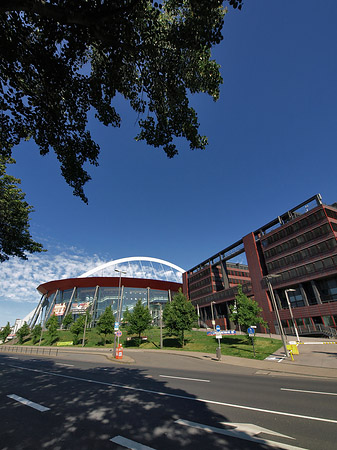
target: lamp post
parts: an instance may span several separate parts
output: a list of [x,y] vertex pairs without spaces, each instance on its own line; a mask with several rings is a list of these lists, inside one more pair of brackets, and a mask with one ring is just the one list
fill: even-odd
[[[119,324],[121,315],[122,299],[120,298],[121,284],[121,278],[122,274],[126,274],[127,272],[116,269],[114,270],[119,273],[119,283],[118,296],[117,313],[116,318],[117,316],[117,321]],[[114,334],[114,340],[113,357],[116,357],[116,334]],[[119,342],[119,337],[118,340]]]
[[211,306],[212,322],[213,330],[215,330],[215,322],[214,317],[213,304],[217,303],[213,301],[211,302]]
[[163,349],[163,336],[162,327],[163,329],[162,324],[162,303],[160,303],[160,348]]
[[270,280],[273,278],[277,278],[281,275],[269,275],[265,277],[270,295],[273,306],[278,324],[282,341],[286,357],[289,357],[289,353],[286,345],[286,341],[284,332],[276,302],[272,285]]
[[296,323],[294,319],[292,310],[288,294],[288,292],[294,292],[297,290],[295,289],[286,289],[285,292],[287,302],[293,324],[295,331],[297,339],[297,343],[298,342],[300,341],[297,327]]

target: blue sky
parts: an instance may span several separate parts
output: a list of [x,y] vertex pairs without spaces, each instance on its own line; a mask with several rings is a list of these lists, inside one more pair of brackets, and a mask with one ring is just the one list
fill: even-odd
[[72,195],[72,191],[62,179],[57,161],[53,154],[41,157],[33,142],[22,144],[14,150],[17,165],[11,168],[11,173],[22,179],[22,189],[27,193],[26,200],[36,208],[31,217],[31,234],[48,249],[48,253],[30,256],[28,261],[13,259],[0,265],[0,326],[24,317],[36,304],[40,297],[35,288],[41,283],[53,279],[76,276],[100,263],[128,256],[150,256],[167,260],[183,268],[188,269],[316,193],[321,193],[325,204],[336,202],[337,82],[337,1],[287,0],[246,0],[242,12],[230,10],[225,19],[223,42],[212,52],[222,67],[223,83],[220,100],[215,103],[206,96],[198,95],[191,98],[198,112],[201,132],[209,137],[209,145],[206,151],[191,151],[186,143],[181,142],[179,155],[170,161],[161,149],[155,149],[133,140],[138,131],[135,114],[119,99],[116,103],[123,120],[121,129],[106,128],[91,119],[88,127],[101,147],[100,167],[88,167],[93,180],[84,188],[90,201],[88,206]]

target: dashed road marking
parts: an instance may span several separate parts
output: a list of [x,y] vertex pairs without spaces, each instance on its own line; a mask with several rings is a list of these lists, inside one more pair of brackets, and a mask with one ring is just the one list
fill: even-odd
[[41,412],[44,412],[50,410],[50,408],[46,407],[43,406],[37,403],[31,401],[22,397],[18,396],[14,394],[11,394],[6,396],[21,403],[25,405],[33,408]]
[[203,382],[210,382],[210,380],[200,379],[189,378],[173,376],[163,375],[159,375],[160,377],[167,378],[177,379],[190,381]]
[[111,441],[127,448],[131,450],[156,450],[152,448],[137,442],[129,439],[122,436],[117,436],[115,437],[110,439],[110,441]]
[[284,388],[279,389],[285,391],[297,392],[304,393],[317,394],[324,395],[337,396],[337,393],[333,393],[317,391],[303,390],[298,389]]

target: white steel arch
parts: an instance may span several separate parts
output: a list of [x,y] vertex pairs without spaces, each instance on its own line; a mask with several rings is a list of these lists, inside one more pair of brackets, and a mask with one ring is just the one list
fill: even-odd
[[153,262],[167,266],[168,266],[182,274],[186,271],[180,267],[169,262],[161,259],[150,257],[125,257],[127,258],[122,258],[108,262],[96,267],[95,268],[88,271],[79,276],[79,278],[89,277],[90,276],[95,273],[107,268],[110,267],[127,262],[136,261],[144,261]]

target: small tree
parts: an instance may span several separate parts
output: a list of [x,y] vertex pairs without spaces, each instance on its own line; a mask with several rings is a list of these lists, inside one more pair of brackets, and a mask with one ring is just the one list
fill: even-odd
[[197,315],[193,306],[182,292],[180,288],[179,291],[173,298],[172,303],[167,303],[164,309],[163,314],[163,318],[165,325],[171,335],[172,334],[178,336],[182,347],[184,346],[184,335],[185,331],[190,331],[193,325],[197,320]]
[[4,344],[8,336],[11,332],[11,327],[9,322],[7,322],[7,324],[2,330],[0,334],[0,337],[2,340]]
[[262,310],[256,301],[246,296],[242,291],[242,286],[238,284],[238,293],[235,298],[236,304],[229,306],[231,313],[229,318],[234,322],[240,324],[246,331],[249,326],[254,325],[260,324],[263,326],[267,325],[261,315]]
[[16,333],[18,337],[18,342],[21,346],[23,344],[24,338],[30,334],[30,329],[27,323],[25,321],[23,325]]
[[52,315],[48,320],[46,324],[46,327],[48,331],[49,343],[52,344],[57,340],[58,336],[57,330],[58,328],[58,318],[54,315]]
[[34,345],[39,341],[41,336],[42,330],[42,326],[39,324],[38,324],[33,328],[32,333],[32,340]]
[[131,314],[128,307],[126,307],[126,309],[123,314],[122,322],[121,326],[123,327],[121,328],[127,328],[130,318],[130,314]]
[[104,335],[104,346],[106,343],[108,333],[109,334],[113,333],[115,320],[113,313],[111,309],[111,306],[108,306],[100,317],[97,323],[97,327],[99,331],[99,333]]
[[141,300],[138,300],[132,312],[128,312],[127,317],[128,322],[126,327],[129,334],[138,334],[138,345],[140,344],[141,334],[150,326],[152,321],[152,317],[147,307],[142,304]]
[[75,345],[78,344],[78,337],[80,333],[83,333],[85,324],[85,315],[81,315],[76,321],[71,324],[70,329],[70,330],[74,337],[74,343]]
[[68,314],[64,317],[64,318],[62,322],[63,327],[66,329],[70,328],[69,327],[73,322],[73,317],[71,313],[70,313]]

